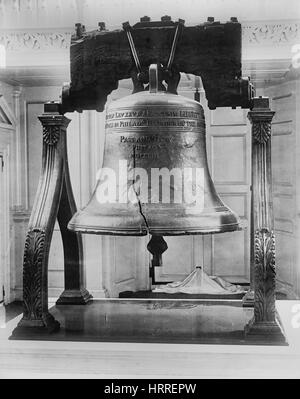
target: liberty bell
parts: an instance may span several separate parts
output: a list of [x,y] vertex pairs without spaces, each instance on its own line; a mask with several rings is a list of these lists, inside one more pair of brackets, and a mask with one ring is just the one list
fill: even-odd
[[111,235],[140,236],[148,234],[162,236],[215,233],[234,231],[240,228],[239,218],[222,201],[217,194],[208,169],[206,149],[206,137],[204,111],[200,103],[166,91],[159,78],[159,70],[157,64],[152,64],[149,69],[149,85],[147,90],[135,93],[109,104],[106,111],[106,130],[103,166],[98,172],[96,188],[88,204],[73,216],[68,226],[70,230],[78,232]]

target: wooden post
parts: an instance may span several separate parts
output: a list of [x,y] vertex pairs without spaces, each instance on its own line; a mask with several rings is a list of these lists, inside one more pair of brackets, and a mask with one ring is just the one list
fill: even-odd
[[[254,174],[255,169],[253,166],[255,161],[253,156],[256,156],[256,152],[252,150],[252,160],[251,187],[250,189],[251,193],[251,197],[250,202],[251,200],[250,211],[250,286],[248,292],[244,295],[243,300],[243,307],[254,307],[254,279],[255,261],[254,238],[255,234],[254,219],[254,203],[255,201],[253,197],[253,183],[255,179]],[[249,120],[251,115],[248,115]],[[252,140],[252,147],[253,145],[253,138]]]
[[67,297],[70,304],[70,297],[75,296],[75,303],[79,303],[78,296],[82,296],[82,303],[89,298],[87,291],[83,289],[81,268],[82,264],[82,248],[81,237],[67,231],[66,226],[67,220],[76,209],[71,187],[67,159],[66,130],[70,120],[60,113],[60,104],[56,103],[45,104],[45,113],[39,117],[43,127],[43,144],[42,171],[29,223],[24,252],[23,275],[23,296],[24,308],[23,317],[13,333],[12,338],[22,337],[28,333],[44,333],[55,332],[60,328],[59,324],[48,311],[48,262],[50,246],[55,222],[58,215],[63,240],[66,275],[66,290],[62,297]]
[[67,151],[67,141],[64,147],[64,177],[61,197],[57,217],[62,237],[64,252],[64,271],[65,289],[56,303],[57,305],[74,304],[72,305],[82,304],[86,304],[92,297],[84,286],[83,255],[83,247],[81,234],[75,233],[67,229],[67,226],[72,217],[77,211],[75,200],[73,194],[70,178]]
[[276,341],[285,342],[285,338],[282,330],[279,324],[275,306],[275,279],[276,275],[275,264],[275,243],[273,213],[272,190],[271,149],[271,122],[274,114],[269,107],[269,98],[263,97],[259,97],[253,99],[253,107],[248,116],[252,126],[252,216],[253,238],[252,242],[253,246],[253,261],[254,317],[250,323],[245,327],[245,334],[247,339],[264,339],[269,342]]

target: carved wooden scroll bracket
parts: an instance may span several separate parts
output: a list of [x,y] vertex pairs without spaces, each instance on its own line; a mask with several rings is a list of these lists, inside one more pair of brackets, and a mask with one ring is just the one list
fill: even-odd
[[59,113],[59,104],[45,104],[45,113],[39,117],[43,127],[43,143],[42,172],[29,223],[24,252],[23,277],[23,290],[24,310],[23,317],[18,326],[13,333],[14,338],[21,336],[29,329],[38,333],[53,332],[59,330],[59,324],[48,311],[48,262],[50,246],[55,222],[57,217],[60,226],[64,249],[65,281],[65,290],[56,304],[70,303],[75,304],[84,304],[90,299],[90,295],[83,286],[82,269],[83,265],[81,236],[67,230],[67,223],[72,216],[76,209],[70,181],[67,156],[66,130],[70,120]]

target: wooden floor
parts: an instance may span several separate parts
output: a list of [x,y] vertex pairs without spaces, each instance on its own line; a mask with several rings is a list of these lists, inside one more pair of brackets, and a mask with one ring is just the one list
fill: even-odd
[[21,316],[19,316],[6,323],[2,313],[0,320],[0,372],[0,378],[125,378],[223,378],[300,378],[300,317],[296,317],[300,309],[300,301],[277,301],[277,306],[290,346],[219,345],[158,343],[100,342],[48,341],[9,341],[8,339]]

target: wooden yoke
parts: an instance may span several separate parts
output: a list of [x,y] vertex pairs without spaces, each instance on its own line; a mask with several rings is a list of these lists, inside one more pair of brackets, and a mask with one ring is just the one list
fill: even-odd
[[170,80],[181,72],[201,76],[210,109],[227,106],[249,108],[254,94],[252,85],[248,78],[241,78],[241,25],[234,16],[229,22],[221,23],[210,17],[207,22],[194,26],[184,26],[176,44],[176,51],[172,57],[172,68],[168,69],[170,62],[170,52],[174,44],[174,37],[181,20],[173,22],[169,16],[163,16],[160,21],[151,22],[150,17],[143,17],[140,22],[129,28],[126,23],[126,30],[130,29],[130,35],[135,45],[140,64],[141,71],[137,71],[134,58],[128,41],[127,34],[124,30],[107,31],[104,23],[99,23],[99,30],[87,32],[81,24],[77,24],[76,34],[72,38],[70,51],[71,69],[71,83],[64,86],[62,96],[63,112],[81,111],[85,109],[103,111],[108,96],[113,90],[117,89],[119,80],[131,78],[134,80],[139,79],[143,84],[148,84],[147,73],[150,64],[159,63],[167,70]]

